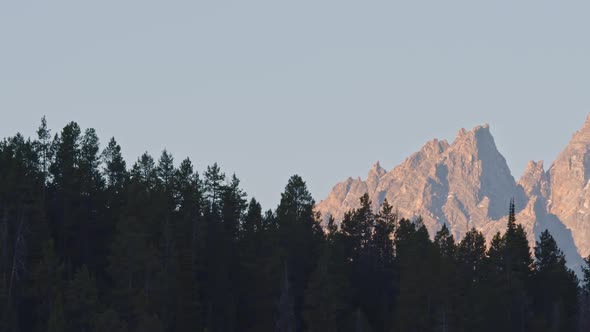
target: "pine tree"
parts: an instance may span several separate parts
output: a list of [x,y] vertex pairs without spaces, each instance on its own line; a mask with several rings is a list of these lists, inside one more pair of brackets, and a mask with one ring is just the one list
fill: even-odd
[[510,322],[510,331],[526,331],[527,317],[529,313],[529,299],[527,293],[526,286],[529,281],[530,273],[530,269],[532,265],[532,259],[526,233],[521,225],[515,223],[515,208],[514,200],[511,200],[510,207],[507,230],[504,236],[505,240],[504,259],[506,270],[505,282],[507,283],[509,298],[509,307],[508,319]]
[[289,268],[290,293],[293,298],[296,326],[294,331],[301,331],[303,327],[303,302],[304,292],[311,273],[315,267],[323,235],[319,220],[319,215],[313,211],[315,202],[308,190],[306,184],[300,176],[295,175],[290,178],[284,191],[281,195],[281,201],[276,211],[276,215],[282,259]]
[[221,197],[223,185],[223,181],[225,180],[225,174],[221,172],[221,171],[216,162],[211,166],[207,166],[207,169],[204,174],[204,191],[205,199],[209,204],[209,209],[214,213],[218,213],[220,209],[221,203]]
[[257,322],[265,312],[259,305],[257,296],[264,294],[264,288],[269,286],[260,282],[264,280],[262,273],[264,262],[262,258],[265,254],[262,246],[264,239],[263,218],[261,205],[257,202],[255,198],[251,198],[241,228],[240,237],[238,247],[240,267],[239,293],[239,300],[238,325],[242,331],[257,331]]
[[267,210],[262,219],[262,228],[260,246],[262,254],[258,257],[259,261],[259,267],[257,270],[257,284],[260,291],[257,292],[256,305],[257,306],[255,324],[253,331],[272,331],[275,327],[276,322],[277,302],[280,296],[283,268],[282,264],[284,256],[281,251],[278,222],[274,213],[270,210]]
[[[53,180],[51,184],[52,194],[52,200],[51,223],[53,227],[53,233],[56,240],[56,249],[59,255],[67,258],[73,248],[72,243],[74,236],[74,229],[77,225],[77,218],[79,215],[80,200],[79,179],[77,170],[79,166],[80,152],[81,130],[77,123],[72,122],[64,127],[60,135],[56,135],[53,144],[56,150],[54,162],[49,166],[49,171]],[[74,254],[80,254],[79,247]]]
[[436,234],[434,238],[434,245],[437,252],[437,267],[436,267],[438,278],[436,278],[435,295],[436,308],[435,319],[435,329],[441,331],[448,331],[456,329],[457,323],[457,310],[456,306],[457,300],[457,285],[456,270],[457,268],[456,255],[457,248],[454,239],[445,223],[442,227]]
[[204,173],[203,186],[203,206],[204,234],[201,235],[203,239],[201,246],[203,255],[200,260],[199,267],[199,282],[202,287],[203,293],[202,299],[204,326],[211,330],[224,331],[224,326],[229,318],[228,313],[233,312],[235,303],[225,302],[229,308],[221,307],[227,299],[226,289],[229,285],[229,277],[227,276],[228,256],[227,240],[222,219],[223,195],[225,175],[216,163],[208,167]]
[[410,331],[426,331],[434,325],[435,318],[434,287],[435,249],[429,238],[428,232],[419,218],[415,223],[405,219],[401,219],[395,234],[395,245],[400,272],[399,283],[399,295],[395,306],[394,319],[394,325],[397,330]]
[[132,167],[131,172],[131,178],[137,183],[141,184],[145,186],[145,190],[149,192],[154,190],[159,183],[159,178],[158,180],[156,165],[153,157],[146,152],[138,159]]
[[80,147],[80,155],[78,171],[79,191],[76,195],[79,195],[80,208],[74,225],[73,244],[74,248],[79,248],[81,255],[73,255],[72,260],[76,269],[85,264],[91,271],[103,270],[107,263],[104,248],[108,247],[109,233],[113,229],[108,229],[103,221],[104,213],[105,197],[104,195],[105,183],[101,173],[100,166],[101,161],[99,140],[94,128],[86,129],[84,134],[81,138]]
[[[365,317],[372,323],[378,324],[375,318],[380,316],[385,308],[381,300],[376,301],[375,287],[377,287],[377,280],[380,276],[377,270],[378,254],[378,244],[373,242],[373,235],[375,231],[375,216],[372,211],[371,202],[368,194],[365,193],[360,199],[360,207],[346,213],[341,224],[345,255],[350,267],[350,281],[353,286],[353,297],[352,301],[353,305],[363,312],[368,314],[374,313],[375,317]],[[388,324],[385,320],[381,324]],[[384,291],[380,289],[379,292]]]
[[[391,323],[390,317],[394,304],[394,298],[397,291],[395,281],[395,276],[394,247],[393,238],[398,218],[391,205],[385,199],[379,211],[374,217],[374,222],[369,221],[367,224],[372,225],[372,232],[369,245],[368,256],[366,260],[368,264],[364,278],[361,282],[361,303],[374,330],[389,330]],[[361,269],[360,273],[363,278]]]
[[434,243],[438,250],[441,256],[445,258],[453,259],[455,256],[456,247],[454,238],[451,234],[446,224],[443,224],[440,230],[436,234],[434,238]]
[[490,299],[487,303],[490,307],[486,325],[492,330],[522,331],[527,329],[531,308],[527,286],[530,282],[532,259],[526,233],[522,225],[516,223],[514,200],[512,199],[510,203],[506,233],[502,237],[498,234],[493,238],[488,253],[488,269],[487,284],[489,288],[486,294]]
[[392,267],[394,256],[394,251],[393,238],[398,218],[397,213],[393,212],[393,207],[388,203],[387,199],[385,199],[378,214],[375,217],[374,232],[372,236],[372,243],[380,265],[386,269],[391,269]]
[[39,188],[43,183],[37,167],[37,157],[33,142],[24,139],[22,135],[18,134],[13,137],[0,142],[0,302],[0,320],[11,329],[19,329],[18,311],[16,310],[23,300],[23,288],[30,261],[29,249],[36,249],[37,244],[31,241],[39,238],[30,236],[30,231],[35,230],[35,219],[40,213],[40,205],[35,203],[34,199],[40,196]]
[[51,162],[53,153],[51,138],[51,132],[47,125],[46,117],[44,116],[41,121],[41,124],[37,131],[37,138],[36,147],[37,153],[39,157],[39,166],[40,170],[43,175],[43,183],[45,184],[48,179],[48,174],[49,166]]
[[129,174],[127,170],[126,163],[122,155],[121,148],[112,137],[107,146],[103,151],[101,155],[103,167],[102,174],[105,180],[104,200],[104,204],[96,236],[100,238],[100,245],[97,251],[98,261],[97,278],[103,280],[108,279],[108,273],[106,273],[108,266],[108,259],[110,252],[110,247],[113,242],[118,223],[123,213],[126,202],[126,192],[129,181]]
[[485,315],[484,316],[484,327],[485,331],[509,330],[509,309],[508,300],[510,296],[508,285],[506,281],[507,269],[505,258],[506,239],[498,232],[493,237],[486,255],[485,266],[485,281],[483,287],[483,296],[489,300],[483,303]]
[[165,150],[161,154],[156,167],[155,172],[158,179],[157,186],[153,196],[154,211],[157,219],[156,222],[159,229],[157,233],[156,245],[158,249],[160,270],[156,276],[158,281],[156,299],[157,307],[153,309],[158,315],[163,325],[169,330],[174,324],[175,316],[174,310],[177,298],[176,285],[176,277],[179,269],[176,250],[178,245],[175,243],[176,237],[176,215],[178,207],[178,195],[176,185],[176,170],[174,166],[174,157]]
[[216,218],[215,214],[211,213],[214,233],[215,242],[211,243],[211,248],[216,255],[212,258],[209,272],[212,277],[208,286],[211,290],[209,320],[210,328],[221,331],[234,331],[236,327],[238,304],[239,300],[238,296],[239,290],[237,277],[239,269],[237,250],[239,226],[246,207],[245,193],[239,187],[239,181],[234,174],[228,184],[220,188],[221,202],[220,210],[221,215]]
[[319,259],[315,270],[312,274],[307,288],[305,294],[305,304],[304,315],[306,326],[308,331],[346,331],[351,323],[350,318],[353,313],[352,306],[352,289],[348,277],[349,273],[344,248],[344,244],[340,235],[336,233],[331,233],[324,244],[321,255]]
[[104,184],[99,168],[99,144],[96,132],[92,129],[87,129],[83,136],[79,126],[74,121],[63,127],[62,133],[53,141],[56,150],[54,162],[48,167],[53,180],[51,184],[53,202],[52,203],[51,219],[56,240],[56,248],[59,255],[66,257],[67,272],[71,275],[77,267],[86,264],[94,270],[98,268],[100,256],[98,247],[104,247],[101,238],[89,235],[97,233],[103,204],[102,195]]
[[350,212],[342,221],[342,231],[349,243],[348,246],[352,251],[350,254],[353,260],[360,260],[362,256],[367,256],[371,240],[375,225],[375,217],[372,211],[369,195],[365,193],[360,199],[360,207]]
[[128,175],[125,161],[122,155],[121,148],[113,136],[110,140],[107,146],[102,153],[103,164],[104,162],[103,172],[111,201],[107,203],[110,208],[120,208],[123,202],[121,200],[124,193],[125,186],[128,179]]
[[539,320],[542,318],[551,329],[555,331],[573,331],[575,328],[575,323],[577,315],[576,308],[578,291],[577,289],[578,281],[573,271],[569,270],[566,266],[565,255],[558,247],[556,242],[547,229],[545,230],[536,243],[535,254],[534,273],[532,279],[535,317]]
[[498,232],[493,237],[487,252],[487,264],[488,272],[492,273],[496,275],[503,275],[505,270],[504,254],[505,248],[505,238]]
[[458,293],[460,297],[458,300],[461,305],[458,311],[462,313],[460,325],[465,331],[485,329],[486,325],[483,315],[484,316],[486,309],[482,307],[482,303],[480,300],[484,293],[485,264],[486,254],[486,246],[484,236],[473,227],[465,236],[458,246],[457,251],[457,271],[459,278],[459,288]]
[[191,161],[187,158],[181,164],[177,171],[176,180],[179,198],[179,210],[175,238],[178,269],[176,279],[176,314],[175,330],[182,332],[199,330],[201,326],[201,317],[200,290],[198,279],[198,262],[201,254],[199,245],[202,220],[201,209],[202,200],[201,193],[201,184],[198,173],[194,172]]
[[118,222],[109,257],[109,274],[114,283],[113,296],[117,305],[116,308],[122,318],[128,322],[130,327],[135,326],[139,317],[136,313],[138,304],[149,306],[161,296],[161,274],[162,268],[159,247],[161,230],[157,217],[158,206],[154,206],[153,199],[159,184],[153,159],[148,154],[144,154],[133,166],[126,192],[126,204]]
[[484,275],[483,267],[486,251],[485,237],[474,228],[472,228],[465,236],[457,248],[457,258],[461,274],[464,276],[465,281],[471,284],[475,284],[480,283]]

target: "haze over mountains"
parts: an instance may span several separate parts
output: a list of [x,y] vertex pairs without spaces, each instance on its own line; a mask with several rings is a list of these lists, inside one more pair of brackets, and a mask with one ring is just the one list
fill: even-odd
[[431,235],[438,231],[443,224],[447,224],[455,237],[460,240],[468,230],[474,227],[483,233],[489,241],[496,232],[504,232],[510,199],[515,198],[518,223],[523,225],[528,234],[531,246],[544,229],[549,229],[566,255],[569,266],[577,269],[583,263],[581,258],[590,255],[590,115],[584,125],[574,136],[552,165],[546,170],[542,161],[530,161],[521,179],[515,180],[504,157],[498,150],[487,124],[469,130],[461,129],[452,143],[442,140],[433,139],[395,168],[388,172],[376,162],[364,180],[349,178],[335,185],[327,198],[317,204],[317,209],[326,218],[331,215],[339,222],[346,211],[359,206],[359,197],[369,192],[375,211],[385,199],[398,210],[401,217],[414,218],[421,215]]

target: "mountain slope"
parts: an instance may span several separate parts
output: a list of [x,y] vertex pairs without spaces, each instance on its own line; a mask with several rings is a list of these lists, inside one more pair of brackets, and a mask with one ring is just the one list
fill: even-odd
[[346,211],[358,207],[360,196],[369,192],[375,211],[386,198],[398,211],[401,216],[413,218],[421,215],[431,235],[438,231],[443,224],[447,224],[454,236],[459,240],[472,227],[482,231],[489,241],[495,233],[504,231],[508,209],[509,199],[515,198],[518,222],[522,224],[528,232],[531,246],[543,230],[549,229],[566,255],[570,266],[577,267],[582,263],[580,255],[590,255],[590,116],[583,129],[576,133],[568,146],[560,155],[548,172],[544,170],[543,162],[530,162],[521,179],[516,183],[502,154],[498,151],[488,125],[478,126],[469,131],[461,129],[451,144],[444,140],[432,140],[394,169],[387,171],[377,162],[369,172],[365,180],[349,178],[345,181],[334,186],[328,197],[317,204],[317,209],[326,218],[331,215],[339,222]]
[[551,190],[549,197],[549,211],[558,217],[568,229],[572,230],[574,240],[583,258],[590,254],[590,115],[582,129],[575,133],[567,147],[561,152],[550,169],[549,174]]

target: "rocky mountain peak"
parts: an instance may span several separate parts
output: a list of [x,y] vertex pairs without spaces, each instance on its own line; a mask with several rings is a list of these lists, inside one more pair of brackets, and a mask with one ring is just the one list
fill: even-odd
[[530,197],[531,196],[537,196],[545,198],[548,198],[550,187],[549,178],[548,174],[544,171],[544,165],[543,161],[530,161],[527,165],[522,177],[521,178],[518,183],[523,189],[525,194]]
[[[504,158],[498,151],[488,125],[483,124],[468,131],[464,129],[460,130],[455,140],[450,144],[445,140],[434,139],[429,141],[417,152],[413,154],[400,165],[387,173],[377,162],[370,170],[366,180],[349,187],[347,193],[333,193],[318,205],[319,210],[339,218],[347,210],[358,206],[358,197],[368,191],[376,208],[385,198],[407,217],[423,216],[429,229],[434,232],[442,222],[446,222],[449,218],[466,230],[472,226],[470,222],[479,223],[487,218],[497,218],[505,213],[508,202],[504,198],[504,193],[510,193],[510,197],[515,196],[516,185]],[[337,210],[326,208],[329,206],[340,206]],[[340,203],[334,202],[336,198],[342,199]]]
[[570,229],[575,230],[572,234],[579,251],[584,257],[590,253],[590,114],[583,127],[575,133],[567,146],[558,156],[549,171],[551,186],[549,210],[555,215]]
[[567,147],[564,151],[565,152],[572,149],[583,149],[587,150],[590,145],[590,113],[587,117],[585,122],[582,128],[576,131]]
[[338,223],[347,211],[359,207],[359,197],[368,192],[376,211],[385,198],[403,217],[410,218],[422,216],[425,225],[432,236],[438,231],[443,223],[448,225],[453,235],[459,240],[473,227],[483,232],[489,241],[497,231],[503,231],[510,198],[514,198],[516,203],[517,219],[527,230],[531,245],[542,231],[549,228],[555,235],[559,245],[565,250],[569,263],[578,264],[580,255],[590,255],[590,115],[583,128],[576,133],[570,143],[547,172],[542,161],[531,161],[517,184],[505,159],[498,150],[488,124],[477,126],[470,130],[461,129],[452,143],[442,140],[433,139],[399,165],[389,171],[384,170],[379,163],[375,163],[368,173],[367,179],[350,179],[335,186],[327,198],[318,203],[317,210],[325,217],[332,215]]
[[589,113],[586,118],[584,126],[583,126],[582,130],[590,130],[590,113]]
[[424,144],[420,151],[421,152],[427,157],[435,157],[446,151],[450,146],[448,142],[444,140],[433,139]]
[[379,161],[376,161],[373,165],[369,173],[368,177],[378,177],[376,178],[383,176],[387,171],[381,166]]
[[[465,206],[471,206],[478,217],[481,213],[488,218],[496,219],[505,214],[507,203],[505,195],[516,196],[517,201],[526,201],[518,191],[513,177],[505,159],[498,150],[488,124],[475,126],[471,131],[461,130],[449,149],[446,162],[449,173],[450,188]],[[471,216],[471,212],[465,215]]]
[[494,139],[490,131],[490,128],[488,124],[480,125],[468,131],[462,128],[458,133],[455,139],[451,145],[451,149],[456,153],[478,159],[503,158],[497,149]]
[[366,185],[367,185],[367,189],[370,193],[371,192],[375,190],[378,184],[379,179],[384,175],[386,174],[386,169],[382,168],[378,160],[372,167],[367,176]]
[[485,124],[475,126],[470,130],[464,129],[466,128],[461,128],[458,132],[456,136],[455,141],[458,141],[464,139],[472,139],[476,136],[474,135],[479,135],[480,137],[484,136],[488,135],[487,136],[491,137],[490,127],[489,124],[485,123]]

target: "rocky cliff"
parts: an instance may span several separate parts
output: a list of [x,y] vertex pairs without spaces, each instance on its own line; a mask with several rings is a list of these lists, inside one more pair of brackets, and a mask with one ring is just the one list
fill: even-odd
[[515,180],[502,154],[498,151],[488,125],[478,126],[469,131],[461,129],[452,143],[446,141],[432,140],[394,169],[387,171],[377,162],[372,167],[365,180],[349,178],[335,186],[327,197],[316,205],[325,218],[332,216],[339,222],[346,211],[359,206],[359,197],[369,192],[375,211],[386,198],[398,211],[401,216],[413,218],[421,215],[430,233],[434,234],[443,224],[447,224],[455,237],[460,240],[466,232],[473,227],[482,231],[489,241],[496,232],[503,232],[506,224],[509,200],[515,198],[517,213],[517,221],[523,225],[529,235],[531,246],[543,230],[549,229],[568,258],[569,265],[575,268],[581,264],[581,258],[590,254],[590,116],[584,127],[576,133],[569,144],[547,172],[542,161],[530,162],[520,180]]

